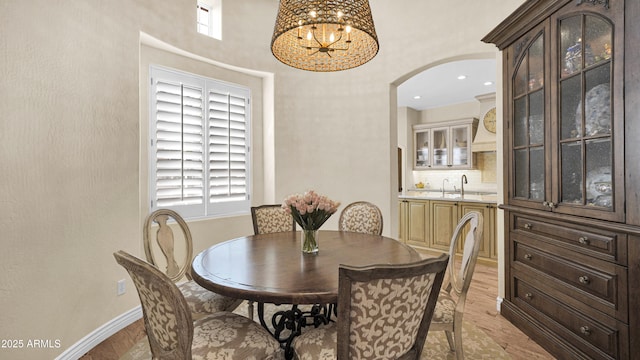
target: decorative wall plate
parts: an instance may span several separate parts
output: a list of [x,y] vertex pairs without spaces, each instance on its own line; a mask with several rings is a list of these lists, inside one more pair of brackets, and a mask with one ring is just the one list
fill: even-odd
[[[611,133],[611,115],[610,88],[608,84],[601,84],[592,88],[586,93],[585,100],[585,136],[591,136]],[[576,123],[577,129],[581,129],[582,119],[582,102],[580,102],[576,110]]]
[[[587,189],[587,202],[595,202],[599,197],[604,195],[611,196],[611,184],[610,186],[612,180],[611,169],[610,167],[602,167],[589,171],[587,174],[586,191]],[[608,189],[604,184],[609,184]]]

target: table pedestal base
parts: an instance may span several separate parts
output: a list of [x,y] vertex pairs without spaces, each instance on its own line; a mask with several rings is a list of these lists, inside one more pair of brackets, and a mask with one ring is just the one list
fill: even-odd
[[317,327],[335,320],[331,319],[332,314],[337,316],[337,310],[335,304],[323,305],[313,305],[309,310],[302,310],[296,305],[292,305],[290,309],[277,311],[272,315],[271,326],[267,325],[265,320],[264,303],[258,303],[258,314],[261,325],[268,330],[275,339],[279,341],[285,352],[285,359],[289,360],[293,358],[293,351],[291,347],[291,343],[295,337],[300,335],[303,327],[312,326]]

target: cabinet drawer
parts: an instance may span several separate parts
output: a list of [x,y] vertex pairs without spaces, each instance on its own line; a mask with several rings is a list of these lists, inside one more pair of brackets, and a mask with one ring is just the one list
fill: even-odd
[[[626,295],[627,279],[626,268],[604,261],[593,259],[581,262],[562,256],[562,252],[554,252],[536,247],[535,240],[519,239],[522,241],[514,241],[514,267],[537,277],[573,300],[576,300],[626,322]],[[538,270],[537,275],[530,270],[532,269]]]
[[512,231],[516,233],[521,233],[538,236],[543,240],[593,257],[626,265],[626,235],[613,232],[569,224],[561,222],[536,220],[528,217],[513,215]]
[[553,297],[553,292],[542,290],[532,284],[514,277],[514,299],[524,311],[570,343],[590,358],[595,359],[608,359],[629,358],[624,346],[628,340],[628,327],[624,324],[609,317],[601,315],[596,319],[565,305],[563,302]]

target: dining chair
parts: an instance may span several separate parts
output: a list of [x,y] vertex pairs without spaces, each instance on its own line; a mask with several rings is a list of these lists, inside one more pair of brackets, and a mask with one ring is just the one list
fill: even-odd
[[294,359],[304,360],[353,359],[367,360],[404,359],[419,359],[424,346],[439,291],[443,281],[448,258],[446,253],[437,258],[431,258],[408,264],[394,265],[376,265],[361,267],[341,265],[339,269],[338,315],[336,322],[309,329],[293,340]]
[[[451,351],[455,352],[456,360],[464,359],[462,332],[462,323],[467,295],[471,282],[483,236],[483,216],[478,212],[469,212],[460,219],[452,236],[449,253],[449,263],[447,267],[447,275],[439,295],[431,325],[431,331],[445,331]],[[462,256],[456,254],[459,244],[464,239]]]
[[382,235],[383,225],[383,220],[381,211],[377,206],[369,202],[363,201],[357,201],[346,206],[341,212],[338,226],[340,231],[348,231],[355,232],[378,235]]
[[[157,267],[161,266],[156,256],[161,256],[166,267],[165,273],[171,280],[175,282],[185,298],[195,320],[196,319],[220,311],[232,311],[243,301],[215,293],[202,287],[192,280],[190,269],[191,262],[193,258],[193,250],[192,237],[188,225],[178,213],[169,209],[160,209],[151,213],[146,220],[143,231],[145,253],[147,261]],[[170,224],[174,220],[181,233],[176,237]],[[156,226],[155,237],[153,230]]]
[[296,231],[296,224],[292,216],[283,209],[281,205],[262,205],[255,207],[251,207],[251,212],[254,231],[254,235],[280,232]]
[[152,265],[123,251],[119,251],[113,254],[117,262],[126,269],[135,284],[142,307],[144,323],[153,359],[181,360],[196,359],[276,359],[282,357],[282,351],[278,342],[264,329],[258,324],[247,318],[230,312],[220,312],[203,317],[194,322],[186,300],[174,282],[165,274]]
[[[255,235],[281,232],[296,231],[296,223],[292,216],[283,209],[281,205],[274,205],[269,204],[253,207],[251,207],[251,212],[254,231]],[[254,306],[253,301],[248,301],[248,314],[249,318],[253,319],[254,313]]]

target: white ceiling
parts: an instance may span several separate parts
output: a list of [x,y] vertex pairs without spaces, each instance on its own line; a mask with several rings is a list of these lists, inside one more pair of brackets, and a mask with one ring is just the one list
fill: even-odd
[[[398,107],[411,107],[416,110],[423,110],[461,103],[475,101],[475,96],[496,92],[496,59],[480,59],[478,60],[463,60],[446,63],[428,69],[418,74],[401,84],[398,88]],[[461,80],[457,79],[459,75],[465,75],[467,79]],[[491,81],[491,85],[484,85],[486,81]],[[413,98],[420,95],[420,99]]]

